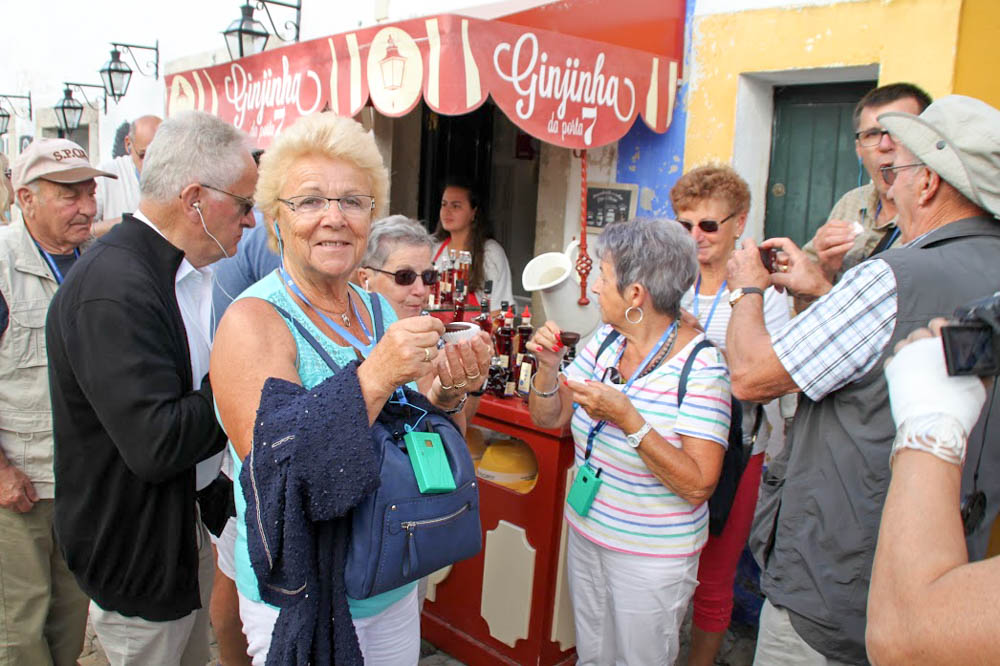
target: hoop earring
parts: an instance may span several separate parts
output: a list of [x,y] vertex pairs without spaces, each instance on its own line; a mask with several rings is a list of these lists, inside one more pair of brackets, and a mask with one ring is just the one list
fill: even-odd
[[[634,325],[640,324],[644,317],[644,312],[641,307],[637,306],[631,306],[625,310],[624,316],[627,322]],[[634,321],[631,319],[629,313],[634,310],[637,310],[639,314],[637,319]]]

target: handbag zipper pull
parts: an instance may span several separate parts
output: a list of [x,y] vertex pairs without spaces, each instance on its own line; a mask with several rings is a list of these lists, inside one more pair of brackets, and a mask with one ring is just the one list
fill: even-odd
[[403,577],[409,577],[411,571],[417,567],[417,559],[418,559],[415,540],[415,528],[416,524],[413,522],[405,522],[401,524],[407,535],[407,556],[404,560],[403,565]]

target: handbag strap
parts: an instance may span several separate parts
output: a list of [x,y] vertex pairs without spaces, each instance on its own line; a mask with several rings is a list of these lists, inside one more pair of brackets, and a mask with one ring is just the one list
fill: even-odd
[[[342,368],[337,364],[326,350],[301,322],[275,303],[267,301],[280,315],[293,324],[299,333],[313,348],[320,357],[332,371],[338,371]],[[381,338],[384,332],[384,324],[379,294],[371,294],[372,315],[375,332],[375,343]]]
[[682,369],[679,381],[678,390],[678,397],[677,401],[679,410],[686,392],[688,377],[693,366],[694,361],[699,352],[705,348],[714,346],[711,341],[706,338],[699,342],[688,356]]

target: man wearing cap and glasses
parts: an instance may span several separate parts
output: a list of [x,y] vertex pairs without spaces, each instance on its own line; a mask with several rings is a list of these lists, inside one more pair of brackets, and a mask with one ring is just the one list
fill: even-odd
[[0,590],[0,638],[0,663],[73,665],[82,650],[88,601],[71,575],[56,544],[53,526],[55,488],[53,465],[53,438],[44,326],[48,304],[79,255],[81,246],[91,237],[91,225],[95,211],[95,177],[116,177],[92,167],[84,150],[69,140],[38,138],[12,164],[13,184],[23,219],[0,229]]
[[[883,113],[895,110],[918,115],[932,102],[930,96],[918,86],[908,83],[893,83],[870,90],[856,105],[853,116],[854,142],[856,154],[870,182],[848,191],[837,201],[824,224],[819,228],[814,236],[802,249],[821,267],[829,282],[834,283],[843,272],[869,257],[893,245],[898,239],[895,204],[886,196],[889,186],[882,177],[880,167],[893,164],[896,145],[889,134],[876,118]],[[801,294],[796,302],[796,309],[801,311],[820,294]]]
[[[895,163],[883,168],[900,231],[899,245],[846,271],[841,281],[771,339],[765,328],[759,299],[743,298],[734,307],[727,341],[734,394],[741,399],[766,400],[794,391],[803,391],[790,433],[793,448],[760,581],[768,600],[762,612],[756,664],[866,663],[865,642],[866,603],[877,532],[889,478],[889,456],[895,432],[882,365],[899,341],[934,317],[950,315],[956,307],[996,291],[1000,280],[1000,136],[1000,111],[979,100],[954,94],[934,102],[919,116],[901,112],[882,113],[877,120],[891,133],[896,146]],[[1000,507],[1000,449],[990,445],[1000,441],[1000,419],[980,420],[969,437],[968,460],[978,461],[963,470],[962,499],[984,492],[987,510],[966,525],[970,560],[984,557],[991,527]],[[771,284],[795,290],[825,281],[817,266],[788,239],[769,239],[762,246],[780,248],[787,254],[788,272],[767,274],[752,239],[733,255],[729,267],[730,285],[761,289]]]

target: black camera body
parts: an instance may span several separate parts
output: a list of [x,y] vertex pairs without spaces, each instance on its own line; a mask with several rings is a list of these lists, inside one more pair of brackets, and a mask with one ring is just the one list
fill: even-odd
[[954,316],[956,322],[942,327],[942,335],[948,374],[954,376],[964,375],[993,376],[1000,374],[1000,290],[991,296],[964,305],[955,311]]

